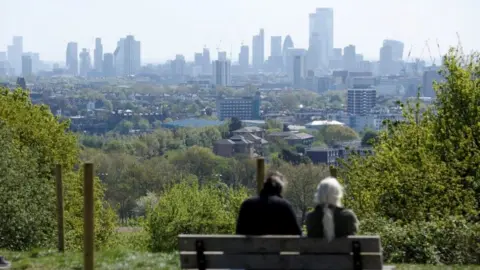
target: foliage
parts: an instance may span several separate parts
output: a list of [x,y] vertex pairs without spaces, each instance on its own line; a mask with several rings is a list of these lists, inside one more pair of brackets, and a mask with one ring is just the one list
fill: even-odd
[[363,135],[361,142],[361,145],[364,146],[372,146],[378,139],[378,133],[372,130],[367,130]]
[[232,117],[230,120],[229,127],[229,131],[230,133],[236,130],[241,129],[243,125],[240,119],[236,117]]
[[[65,218],[65,228],[66,248],[69,249],[81,250],[83,247],[83,239],[84,233],[83,222],[84,218],[83,205],[83,173],[79,172],[70,172],[64,175],[64,198],[67,198],[64,204]],[[116,230],[117,217],[113,209],[103,201],[104,195],[104,188],[97,177],[94,183],[94,205],[95,209],[94,213],[95,227],[95,245],[98,249],[103,246],[107,246],[113,238]]]
[[321,134],[315,137],[321,137],[327,145],[334,145],[335,143],[342,142],[350,141],[358,139],[358,135],[354,130],[347,126],[337,125],[330,125],[323,127],[318,131]]
[[238,189],[232,189],[220,183],[212,183],[201,186],[196,181],[178,183],[160,194],[160,199],[154,210],[149,214],[147,223],[145,229],[151,234],[151,247],[152,251],[171,251],[176,249],[177,245],[177,236],[180,234],[225,234],[234,233],[237,214],[240,206],[243,201],[248,195],[246,189],[242,188]]
[[[0,224],[1,238],[0,245],[13,249],[21,250],[36,247],[47,247],[53,245],[56,226],[55,183],[52,179],[52,170],[57,163],[62,165],[65,177],[64,182],[65,194],[67,199],[65,205],[65,224],[67,231],[72,233],[66,235],[67,247],[78,247],[81,243],[75,233],[83,230],[83,225],[79,220],[83,215],[82,182],[79,177],[73,177],[72,169],[78,158],[78,150],[75,136],[67,131],[69,122],[59,122],[45,106],[33,105],[29,99],[28,93],[22,90],[11,91],[7,89],[1,89],[0,100],[1,144],[4,151],[4,157],[0,163],[1,173],[1,187],[0,200],[2,207],[2,220]],[[113,231],[113,218],[112,213],[103,203],[103,195],[100,184],[97,179],[95,200],[97,215],[97,245],[106,244]]]
[[480,258],[477,253],[480,249],[480,224],[475,224],[469,223],[461,218],[448,217],[442,220],[432,222],[416,221],[406,224],[399,222],[392,222],[385,219],[376,217],[361,220],[360,229],[360,234],[367,235],[380,235],[383,249],[383,255],[388,262],[393,263],[411,263],[434,264],[480,264]]
[[[346,162],[340,172],[348,191],[347,204],[363,217],[375,214],[388,218],[409,222],[429,221],[459,215],[471,220],[478,216],[478,191],[475,187],[476,159],[479,155],[471,129],[479,123],[474,117],[475,109],[459,101],[469,99],[465,96],[461,98],[467,90],[480,92],[479,89],[472,86],[475,76],[459,65],[456,54],[452,54],[445,59],[448,76],[445,83],[440,84],[441,91],[437,91],[439,102],[436,107],[437,113],[426,111],[421,118],[419,104],[403,106],[405,122],[388,123],[386,131],[379,134],[378,143],[374,145],[375,155],[364,158],[353,156]],[[454,122],[464,123],[455,129],[464,132],[444,131]],[[457,117],[466,118],[471,115],[467,122],[460,121]],[[469,109],[472,111],[467,114],[460,114]],[[457,156],[457,152],[463,153],[463,157]],[[472,100],[477,94],[470,93]]]
[[320,181],[329,175],[329,171],[327,166],[318,166],[311,164],[301,164],[297,166],[291,164],[285,163],[275,169],[283,173],[287,180],[286,192],[285,193],[285,198],[289,200],[297,211],[301,214],[301,218],[302,222],[306,219],[306,214],[310,208],[314,207],[313,199],[316,187]]

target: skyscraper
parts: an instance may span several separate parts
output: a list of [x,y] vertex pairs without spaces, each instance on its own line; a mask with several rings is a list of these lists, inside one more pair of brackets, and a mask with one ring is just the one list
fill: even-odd
[[226,61],[227,59],[227,53],[225,51],[222,51],[218,52],[218,60],[221,61]]
[[102,43],[101,38],[96,38],[95,42],[94,57],[94,68],[96,72],[102,72],[103,66],[103,47]]
[[111,77],[115,76],[114,56],[112,53],[105,53],[103,57],[103,64],[102,68],[103,74],[105,77]]
[[242,72],[244,72],[248,70],[249,66],[249,47],[246,45],[242,45],[240,50],[239,57],[239,64],[241,68]]
[[392,49],[392,57],[393,61],[399,61],[403,59],[404,43],[400,41],[396,40],[391,40],[387,39],[383,41],[383,45],[385,46],[387,45],[391,47]]
[[393,48],[389,45],[384,44],[380,50],[380,54],[379,69],[381,75],[392,75],[394,66],[393,55]]
[[23,55],[22,58],[22,76],[24,77],[28,77],[32,76],[32,59],[30,55]]
[[80,54],[80,76],[86,77],[90,71],[91,69],[91,59],[90,54],[87,50],[86,48],[83,48],[81,53]]
[[264,39],[265,41],[264,34],[264,30],[262,29],[261,28],[259,34],[254,36],[253,38],[252,47],[252,64],[254,69],[257,70],[262,69],[265,61],[264,52]]
[[299,49],[291,48],[286,51],[286,60],[287,58],[285,69],[286,67],[286,72],[290,80],[294,85],[299,86],[306,75],[306,63],[305,59],[307,55],[307,51],[304,49]]
[[317,8],[315,13],[309,14],[309,31],[310,37],[309,45],[315,47],[315,53],[311,53],[310,56],[318,59],[312,62],[317,62],[319,66],[324,67],[328,67],[329,61],[331,56],[333,52],[334,28],[333,21],[333,8]]
[[78,75],[78,44],[74,42],[69,42],[67,46],[66,55],[66,66],[68,73],[75,76]]
[[199,67],[203,66],[203,57],[202,53],[195,53],[194,56],[194,62],[195,66],[201,66]]
[[203,51],[203,67],[202,69],[203,73],[207,74],[211,74],[212,70],[211,68],[211,64],[210,53],[208,48],[204,48]]
[[14,71],[15,74],[20,74],[22,71],[22,66],[23,44],[23,37],[19,36],[14,36],[13,39],[12,45],[8,47],[8,60],[10,64],[10,66]]
[[286,70],[287,64],[287,57],[288,51],[290,48],[294,48],[294,44],[290,35],[287,35],[284,40],[283,47],[282,46],[283,61],[283,65],[284,71],[288,71]]
[[115,68],[117,75],[127,76],[134,75],[140,70],[141,66],[141,45],[140,41],[135,40],[134,36],[129,35],[125,38],[121,38],[117,43],[117,47],[114,53]]
[[183,77],[185,74],[185,57],[182,55],[178,54],[173,61],[172,60],[170,64],[171,66],[171,72],[174,77],[179,80],[183,79]]
[[352,71],[355,69],[356,63],[356,48],[354,45],[350,45],[344,48],[343,61],[343,68],[348,71]]
[[277,57],[275,56],[281,56],[282,54],[282,37],[280,36],[272,36],[271,39],[271,56]]
[[212,84],[214,85],[223,86],[227,86],[231,84],[231,62],[227,60],[228,61],[224,61],[216,60],[217,61],[213,61],[212,80]]

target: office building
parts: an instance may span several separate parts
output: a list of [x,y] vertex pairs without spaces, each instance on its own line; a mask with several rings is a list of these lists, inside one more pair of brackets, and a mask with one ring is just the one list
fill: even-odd
[[280,36],[272,36],[271,39],[271,51],[270,56],[276,57],[277,56],[281,56],[282,54],[282,37]]
[[203,66],[202,70],[204,74],[211,74],[212,71],[211,64],[210,52],[208,48],[204,48],[203,51]]
[[228,61],[223,61],[217,60],[212,63],[213,68],[212,73],[212,84],[216,86],[227,86],[231,84],[231,62],[227,60]]
[[302,80],[306,77],[307,69],[306,62],[307,50],[303,49],[290,48],[286,52],[286,72],[290,81],[297,87],[301,86]]
[[105,53],[103,57],[102,69],[104,77],[114,77],[115,75],[114,56],[112,53]]
[[176,55],[175,59],[172,61],[171,62],[171,72],[174,79],[178,80],[182,80],[184,75],[185,75],[185,63],[186,65],[185,57],[182,55]]
[[240,49],[239,58],[239,64],[242,71],[242,72],[246,72],[248,70],[249,66],[249,47],[245,45],[242,45]]
[[390,46],[392,49],[392,57],[393,61],[401,61],[403,58],[404,47],[404,43],[400,41],[396,40],[390,40],[388,39],[383,41],[383,46]]
[[22,58],[22,76],[25,77],[29,77],[33,75],[32,63],[32,59],[30,55],[23,55]]
[[310,56],[315,58],[309,62],[315,63],[319,63],[317,67],[328,67],[329,61],[332,55],[333,51],[334,30],[333,19],[333,8],[317,8],[315,13],[309,14],[309,44],[312,48],[312,53],[311,51]]
[[257,92],[255,96],[251,97],[231,98],[218,97],[216,101],[216,111],[218,119],[223,121],[223,120],[235,117],[239,118],[241,120],[257,120],[261,119],[260,112],[261,101],[261,97],[260,92]]
[[91,69],[91,59],[90,54],[85,47],[84,49],[83,47],[82,51],[79,56],[80,56],[80,76],[85,77],[87,76]]
[[376,90],[374,86],[375,81],[373,77],[360,77],[358,78],[354,78],[353,84],[353,88],[348,89],[347,98],[347,113],[355,115],[366,115],[375,107],[376,103]]
[[134,75],[140,70],[141,66],[141,45],[140,41],[135,40],[134,36],[129,35],[125,38],[121,38],[117,43],[117,47],[114,53],[115,70],[117,75],[124,76],[129,76]]
[[290,35],[287,35],[285,38],[282,49],[283,63],[283,70],[286,71],[287,63],[287,55],[288,51],[290,48],[294,48],[294,44]]
[[8,60],[10,67],[10,75],[19,75],[22,71],[22,67],[23,45],[23,37],[19,36],[14,36],[13,39],[12,45],[8,46],[7,50],[8,56]]
[[195,66],[199,66],[202,67],[203,65],[203,57],[202,53],[195,53],[194,56],[194,64]]
[[101,38],[96,38],[95,42],[94,57],[94,67],[95,71],[99,73],[102,72],[103,66],[103,44],[102,46]]
[[252,65],[254,69],[258,71],[262,69],[265,61],[264,52],[264,43],[265,39],[264,34],[264,30],[262,29],[261,28],[259,34],[254,36],[253,38],[252,47]]
[[394,71],[393,72],[394,67],[393,54],[393,48],[389,45],[383,45],[380,51],[379,69],[380,75],[393,75]]
[[4,62],[8,61],[7,54],[7,52],[1,52],[0,50],[0,62]]
[[423,75],[422,88],[422,93],[424,97],[436,98],[436,93],[433,86],[434,82],[441,82],[445,79],[437,72],[439,72],[439,68],[435,66],[434,67],[430,67],[429,70],[424,71]]
[[343,57],[343,69],[347,70],[348,71],[354,71],[356,66],[356,49],[354,45],[350,45],[344,48]]
[[225,51],[221,51],[219,52],[218,53],[217,60],[222,61],[227,61],[227,53]]
[[77,76],[78,74],[78,44],[75,42],[69,42],[67,46],[66,55],[66,67],[67,71],[70,75]]

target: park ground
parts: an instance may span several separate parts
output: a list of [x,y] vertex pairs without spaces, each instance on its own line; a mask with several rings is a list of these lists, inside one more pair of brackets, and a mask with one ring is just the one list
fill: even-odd
[[[142,238],[141,232],[136,228],[119,228],[120,242],[116,244],[114,249],[99,251],[95,253],[95,269],[104,270],[116,270],[159,269],[180,269],[178,253],[154,253],[148,252],[143,248],[139,248],[137,240]],[[55,250],[36,250],[25,252],[20,252],[0,250],[0,256],[6,257],[12,264],[12,269],[31,270],[83,270],[83,254],[80,252],[70,252],[60,253]],[[400,265],[396,264],[398,270],[438,270],[442,269],[463,270],[480,270],[480,265],[476,266],[410,265]]]

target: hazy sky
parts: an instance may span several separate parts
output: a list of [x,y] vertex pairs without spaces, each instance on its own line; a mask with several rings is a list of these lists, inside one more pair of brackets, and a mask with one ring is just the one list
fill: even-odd
[[[432,57],[438,57],[437,38],[440,44],[440,51],[445,52],[448,47],[457,44],[456,32],[459,32],[465,51],[480,50],[479,20],[480,0],[273,0],[0,0],[0,51],[6,51],[14,34],[24,36],[24,51],[40,52],[41,60],[64,61],[67,41],[79,42],[79,48],[89,48],[93,54],[95,36],[103,38],[104,52],[113,52],[119,38],[131,34],[141,41],[143,62],[160,61],[174,58],[175,54],[184,54],[187,59],[192,59],[194,52],[201,51],[205,44],[216,59],[216,48],[230,52],[232,47],[233,59],[237,59],[241,42],[251,46],[253,36],[261,28],[265,29],[266,40],[265,53],[267,57],[270,53],[270,36],[291,34],[295,47],[304,48],[308,47],[308,14],[314,12],[317,7],[334,7],[334,47],[344,47],[350,44],[356,45],[358,53],[363,53],[368,59],[377,59],[382,40],[388,38],[401,40],[406,44],[405,56],[413,44],[412,55],[419,57],[429,38]],[[424,49],[423,58],[429,58],[428,50]]]

